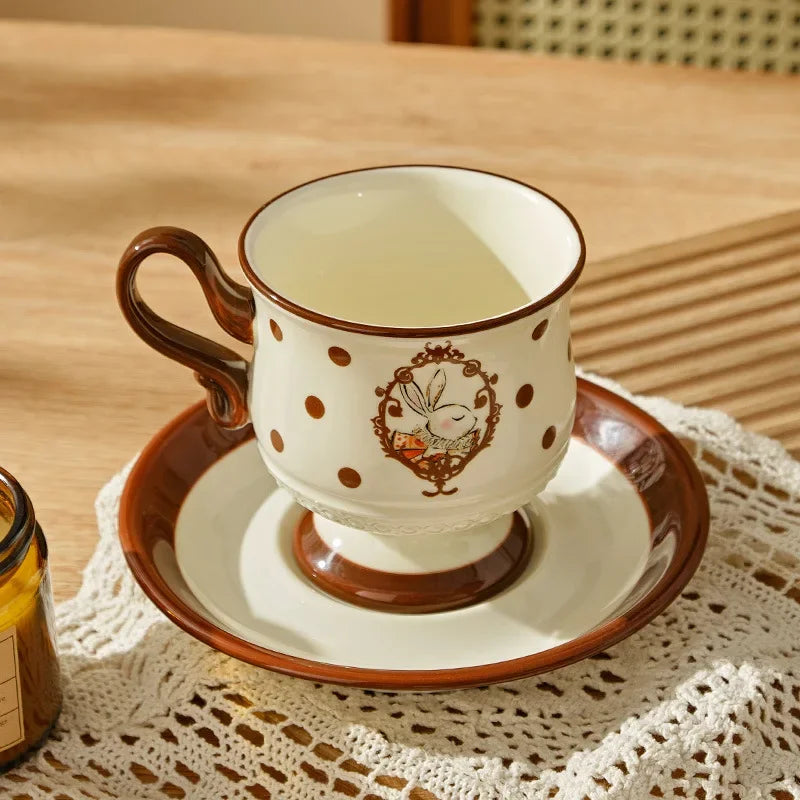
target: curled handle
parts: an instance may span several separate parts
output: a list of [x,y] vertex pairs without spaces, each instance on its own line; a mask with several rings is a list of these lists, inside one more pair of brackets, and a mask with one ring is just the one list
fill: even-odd
[[214,420],[224,428],[240,428],[248,422],[249,416],[247,404],[248,362],[233,350],[163,319],[144,302],[137,288],[136,279],[139,267],[148,256],[158,253],[166,253],[177,257],[187,265],[201,286],[214,318],[227,333],[243,342],[253,343],[254,300],[250,289],[235,282],[224,272],[215,255],[200,237],[186,230],[173,227],[156,227],[144,231],[135,237],[122,255],[117,274],[117,294],[122,311],[127,321],[140,338],[160,353],[194,370],[198,380],[207,391],[208,408]]

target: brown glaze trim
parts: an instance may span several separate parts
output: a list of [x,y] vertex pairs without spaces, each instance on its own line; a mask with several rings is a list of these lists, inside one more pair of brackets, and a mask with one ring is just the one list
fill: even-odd
[[657,421],[625,399],[579,377],[577,417],[573,433],[618,464],[625,458],[619,439],[607,440],[602,437],[609,417],[622,421],[640,440],[657,442],[666,454],[669,480],[660,480],[640,494],[653,523],[653,534],[666,522],[671,524],[677,542],[668,569],[655,586],[621,615],[568,642],[541,652],[501,662],[445,670],[384,670],[335,665],[292,656],[256,645],[221,629],[186,604],[156,568],[151,552],[157,542],[174,548],[175,523],[182,504],[192,485],[221,457],[254,438],[252,427],[230,432],[217,427],[200,403],[189,408],[156,434],[135,463],[122,494],[119,521],[120,540],[131,571],[149,598],[176,625],[210,646],[243,661],[287,675],[328,683],[384,690],[418,691],[465,688],[529,677],[574,663],[616,644],[647,624],[670,604],[689,581],[703,556],[709,525],[708,497],[697,467],[675,437]]
[[278,453],[282,453],[284,449],[284,442],[282,437],[278,431],[273,428],[270,432],[270,440],[273,447]]
[[530,405],[534,397],[535,392],[533,386],[530,384],[523,384],[516,393],[515,401],[517,406],[522,409]]
[[201,286],[214,318],[227,333],[244,342],[253,343],[252,325],[255,313],[251,290],[232,281],[222,269],[214,253],[197,235],[183,229],[171,227],[156,227],[144,231],[134,238],[122,256],[117,272],[117,293],[122,312],[134,332],[155,350],[196,371],[198,382],[206,388],[208,407],[213,418],[225,428],[238,428],[248,423],[247,394],[248,364],[240,355],[230,349],[167,321],[156,314],[143,300],[136,285],[138,269],[148,256],[159,253],[176,256],[188,266]]
[[483,601],[510,586],[524,572],[532,553],[532,535],[522,515],[515,511],[507,536],[496,549],[479,560],[447,571],[421,574],[408,574],[384,572],[363,566],[336,554],[319,535],[315,527],[313,513],[307,512],[298,523],[293,540],[293,552],[297,563],[306,576],[315,586],[340,599],[364,607],[394,613],[429,613],[456,609]]
[[544,319],[533,330],[531,338],[535,341],[540,340],[545,333],[548,327],[549,323],[549,319]]
[[341,484],[347,488],[352,489],[356,489],[362,484],[362,479],[358,471],[350,467],[343,467],[338,470],[337,476]]
[[333,346],[329,348],[328,353],[329,357],[334,364],[341,367],[347,367],[351,362],[351,357],[348,351],[340,347]]
[[323,417],[325,413],[325,405],[316,395],[308,395],[304,402],[305,409],[309,416],[315,419],[319,419]]
[[[578,279],[584,266],[586,253],[584,236],[575,218],[567,208],[552,196],[533,186],[497,173],[448,165],[424,164],[399,164],[350,170],[327,175],[298,185],[276,196],[262,206],[250,217],[240,235],[238,249],[240,263],[248,280],[255,289],[286,311],[315,323],[347,332],[396,338],[447,337],[468,334],[501,326],[524,318],[552,304],[570,290]],[[259,277],[248,261],[245,248],[245,238],[252,224],[261,213],[272,204],[291,193],[315,183],[346,175],[384,170],[403,169],[424,168],[443,169],[475,173],[505,180],[541,195],[555,204],[565,215],[576,231],[580,247],[579,256],[573,269],[561,284],[545,297],[521,307],[497,316],[467,323],[437,327],[395,327],[375,325],[339,319],[307,308],[277,293]]]

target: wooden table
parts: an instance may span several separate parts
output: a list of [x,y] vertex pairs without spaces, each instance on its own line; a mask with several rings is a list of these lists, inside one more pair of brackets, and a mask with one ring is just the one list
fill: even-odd
[[[269,196],[311,177],[358,166],[410,162],[454,163],[507,173],[540,186],[565,201],[583,224],[591,259],[585,280],[602,275],[600,259],[800,207],[800,84],[792,78],[584,61],[552,60],[483,51],[276,39],[212,33],[2,22],[0,26],[0,437],[0,461],[27,486],[51,543],[56,595],[62,599],[75,591],[96,538],[93,502],[97,490],[171,417],[202,395],[187,371],[153,353],[122,322],[113,293],[117,257],[134,233],[153,224],[180,224],[205,236],[234,275],[236,235],[250,212]],[[217,334],[198,288],[185,271],[166,259],[148,264],[144,291],[166,316],[208,334]],[[661,386],[671,367],[663,358],[650,383]],[[592,343],[576,337],[577,359]]]

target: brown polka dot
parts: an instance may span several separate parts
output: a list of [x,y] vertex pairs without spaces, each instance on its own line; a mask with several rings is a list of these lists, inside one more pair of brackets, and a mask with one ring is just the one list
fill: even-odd
[[274,337],[278,342],[282,341],[283,337],[282,331],[280,327],[274,320],[270,319],[270,328],[272,333]]
[[532,340],[538,340],[542,338],[547,329],[549,322],[546,318],[537,325],[533,331],[532,336]]
[[572,361],[572,350],[571,337],[568,341],[567,355],[569,361]]
[[325,412],[325,407],[322,401],[317,396],[309,395],[305,401],[305,407],[308,414],[315,419],[321,418]]
[[338,472],[338,478],[343,485],[348,488],[357,488],[361,483],[361,477],[357,471],[348,467],[343,467]]
[[543,436],[542,441],[542,445],[544,449],[549,449],[555,441],[556,435],[556,430],[555,426],[549,426],[546,430]]
[[532,401],[534,394],[534,390],[531,384],[523,384],[518,391],[516,395],[516,403],[518,407],[523,408],[527,407]]
[[344,367],[349,365],[351,361],[351,356],[345,349],[333,346],[329,348],[328,353],[329,357],[336,365]]
[[270,439],[273,447],[276,451],[280,453],[284,450],[284,443],[282,438],[278,431],[273,429],[270,433]]

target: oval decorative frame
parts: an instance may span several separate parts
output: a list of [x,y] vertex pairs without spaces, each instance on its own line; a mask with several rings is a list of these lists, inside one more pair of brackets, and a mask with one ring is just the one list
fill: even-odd
[[[400,462],[420,478],[433,483],[434,490],[421,490],[424,497],[451,495],[458,491],[457,487],[445,488],[447,482],[459,475],[475,456],[491,444],[502,406],[497,401],[495,388],[499,375],[486,373],[478,359],[470,359],[448,341],[443,344],[426,344],[424,350],[415,355],[408,364],[395,370],[392,381],[374,391],[380,399],[376,416],[371,419],[374,431],[386,456]],[[436,370],[424,393],[415,381],[415,372],[430,365],[454,364],[465,378],[478,377],[481,382],[469,406],[458,403],[438,404],[446,386],[446,372],[442,369]],[[387,417],[403,417],[403,403],[393,392],[399,390],[407,405],[419,416],[428,418],[427,424],[406,432],[393,429],[387,422]],[[481,422],[472,412],[486,410],[486,418]],[[472,427],[457,433],[468,424],[471,416]],[[453,436],[448,439],[447,432],[453,432]]]

